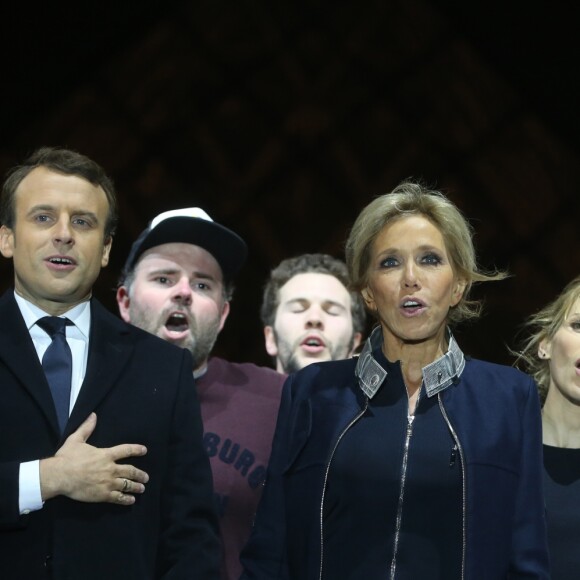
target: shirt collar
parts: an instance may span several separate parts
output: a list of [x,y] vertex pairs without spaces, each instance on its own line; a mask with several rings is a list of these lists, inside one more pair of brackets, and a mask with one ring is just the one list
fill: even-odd
[[[465,367],[465,357],[449,329],[447,329],[449,346],[447,352],[439,358],[422,369],[423,375],[423,382],[428,397],[432,397],[458,380]],[[355,374],[358,379],[360,387],[368,398],[373,398],[389,373],[376,361],[373,355],[373,351],[382,345],[382,328],[376,327],[367,340],[357,362]]]
[[[89,335],[91,318],[90,313],[90,302],[87,300],[75,306],[69,310],[62,316],[68,318],[83,335],[88,340]],[[45,316],[51,316],[49,314],[31,302],[14,292],[15,299],[24,319],[28,331],[37,323],[39,319]]]

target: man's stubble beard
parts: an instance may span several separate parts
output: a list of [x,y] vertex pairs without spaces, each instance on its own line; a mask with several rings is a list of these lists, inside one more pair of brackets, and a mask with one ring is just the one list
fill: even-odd
[[[296,372],[309,365],[315,362],[320,362],[343,359],[348,357],[354,346],[354,335],[346,346],[342,343],[334,347],[332,343],[327,343],[326,346],[331,358],[321,360],[311,357],[304,357],[300,358],[297,354],[301,344],[297,341],[295,345],[291,345],[286,341],[280,338],[279,334],[274,329],[274,336],[278,350],[277,358],[282,366],[284,373],[289,374]],[[344,357],[338,354],[344,350]]]
[[193,369],[196,370],[205,363],[212,351],[218,336],[220,321],[219,317],[209,323],[205,329],[200,329],[195,318],[190,315],[188,316],[189,326],[189,331],[186,337],[180,341],[167,340],[166,337],[161,336],[161,332],[165,325],[166,318],[160,317],[156,319],[152,318],[148,310],[139,308],[132,303],[129,308],[130,323],[138,327],[165,340],[170,343],[185,349],[189,350],[193,358]]

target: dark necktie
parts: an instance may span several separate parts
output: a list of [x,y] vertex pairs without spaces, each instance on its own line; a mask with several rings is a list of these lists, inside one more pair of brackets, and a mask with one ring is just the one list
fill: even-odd
[[63,432],[69,417],[69,411],[72,370],[72,354],[66,339],[65,326],[72,324],[67,318],[48,316],[41,319],[36,323],[51,337],[52,342],[45,352],[42,361],[42,365],[51,390],[56,410],[61,433]]

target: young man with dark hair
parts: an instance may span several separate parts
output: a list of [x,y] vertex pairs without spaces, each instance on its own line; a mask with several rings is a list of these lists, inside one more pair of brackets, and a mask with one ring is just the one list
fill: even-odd
[[346,264],[330,255],[317,253],[301,255],[283,260],[271,273],[264,290],[261,314],[264,330],[266,351],[274,358],[277,371],[288,373],[294,372],[314,362],[343,359],[351,356],[360,344],[365,324],[365,309],[360,295],[356,292],[349,291],[349,282]]
[[97,164],[83,155],[64,149],[42,148],[8,174],[0,201],[0,252],[14,263],[14,288],[0,297],[0,387],[2,394],[0,416],[0,578],[35,580],[96,580],[216,578],[219,573],[219,540],[211,493],[211,472],[202,444],[201,416],[191,373],[191,355],[121,321],[92,298],[92,285],[109,259],[116,216],[115,192],[111,181]]

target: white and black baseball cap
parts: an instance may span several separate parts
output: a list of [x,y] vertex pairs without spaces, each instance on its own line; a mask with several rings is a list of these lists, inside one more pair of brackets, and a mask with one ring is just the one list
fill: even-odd
[[154,218],[133,244],[130,251],[123,270],[123,279],[134,267],[141,255],[149,249],[167,243],[188,243],[202,247],[212,255],[221,267],[225,282],[230,282],[242,267],[247,257],[247,246],[243,239],[231,230],[213,221],[205,211],[198,207],[192,207],[167,211],[160,214]]

